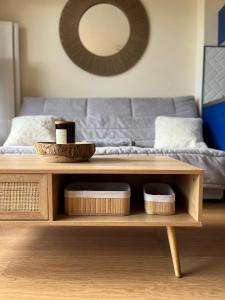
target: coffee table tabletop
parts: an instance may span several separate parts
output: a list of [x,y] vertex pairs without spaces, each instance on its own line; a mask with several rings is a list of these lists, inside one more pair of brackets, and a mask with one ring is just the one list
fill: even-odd
[[0,173],[41,173],[62,174],[66,173],[68,174],[73,173],[86,174],[84,173],[93,174],[165,174],[203,174],[204,170],[171,158],[163,156],[97,156],[93,157],[89,162],[77,163],[47,163],[42,161],[35,155],[0,155]]

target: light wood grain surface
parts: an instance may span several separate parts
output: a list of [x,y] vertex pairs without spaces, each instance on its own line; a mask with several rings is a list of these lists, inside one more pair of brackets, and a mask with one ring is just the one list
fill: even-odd
[[184,227],[199,227],[203,224],[197,221],[191,216],[187,213],[182,210],[181,211],[177,211],[177,213],[173,215],[168,216],[154,215],[148,215],[144,212],[134,211],[131,215],[127,216],[98,216],[94,217],[88,216],[71,216],[69,217],[65,215],[59,215],[55,222],[52,224],[57,226],[62,225],[69,226],[73,225],[76,226],[119,226],[132,227],[137,226],[141,227],[150,226],[157,226],[161,227],[165,226]]
[[178,246],[177,241],[175,229],[174,227],[167,227],[167,234],[169,242],[171,255],[173,263],[175,274],[177,278],[180,278],[182,276],[180,263],[179,254]]
[[184,277],[177,280],[173,275],[172,264],[165,229],[157,228],[86,228],[64,227],[41,227],[5,225],[0,225],[0,300],[63,300],[67,299],[84,300],[117,299],[122,300],[181,300],[225,300],[225,240],[224,236],[225,228],[225,204],[210,204],[204,212],[204,221],[207,225],[202,228],[192,229],[177,229],[177,234],[181,255],[182,269]]
[[150,227],[148,226],[159,227],[171,226],[178,227],[202,227],[202,222],[194,219],[193,217],[183,210],[177,211],[176,214],[168,216],[152,215],[147,215],[143,210],[142,212],[138,210],[137,212],[133,211],[131,215],[127,216],[70,216],[62,214],[56,216],[55,220],[43,221],[30,220],[28,224],[27,221],[6,220],[0,221],[0,225],[5,224],[9,225],[13,223],[15,225],[25,224],[30,225],[43,226],[49,225],[50,226],[76,226],[80,227],[89,226],[100,227],[98,226],[111,227],[119,227],[117,226],[126,227]]
[[[103,226],[106,227],[115,227],[119,226],[126,227],[135,227],[133,226],[142,227],[163,227],[167,226],[182,227],[201,227],[202,223],[195,220],[193,217],[181,210],[174,215],[168,216],[162,216],[156,215],[152,216],[148,215],[143,212],[134,212],[129,216],[68,216],[64,214],[60,215],[56,217],[55,221],[29,221],[29,224],[33,225],[42,226],[48,225],[53,226],[76,226],[99,227]],[[0,222],[0,227],[3,223],[6,224],[15,224],[16,226],[22,224],[27,224],[27,221],[15,221],[11,220],[9,221],[5,220]]]
[[90,162],[78,163],[72,163],[68,164],[64,163],[50,163],[42,162],[36,155],[22,156],[16,156],[12,155],[8,156],[4,155],[0,155],[0,173],[44,173],[61,174],[65,173],[70,174],[70,173],[77,174],[203,174],[203,170],[177,160],[171,158],[159,156],[145,157],[136,156],[134,157],[120,156],[108,157],[95,157],[90,160]]
[[[173,159],[165,157],[158,157],[154,156],[145,158],[136,156],[134,158],[122,157],[116,157],[112,158],[106,157],[97,157],[87,163],[79,164],[51,164],[41,163],[36,156],[6,156],[0,158],[2,165],[0,163],[0,176],[13,178],[9,180],[15,181],[14,177],[23,176],[18,174],[30,172],[29,176],[35,176],[32,174],[47,174],[43,176],[48,183],[45,188],[45,194],[49,200],[45,202],[49,209],[49,223],[60,225],[95,226],[163,226],[167,226],[167,231],[176,277],[180,277],[179,259],[175,231],[174,226],[201,226],[201,222],[199,210],[199,204],[202,200],[202,179],[203,170]],[[131,174],[136,176],[138,174],[148,174],[148,176],[182,175],[183,179],[181,183],[177,182],[177,187],[179,191],[180,199],[186,207],[186,210],[171,216],[150,216],[143,213],[131,213],[131,215],[119,218],[117,217],[97,217],[93,218],[89,217],[64,217],[54,220],[57,207],[60,203],[61,189],[63,192],[63,185],[60,184],[60,174],[78,174],[77,178],[83,174],[114,174],[118,175],[123,174]],[[56,181],[57,173],[59,179]]]
[[[0,173],[8,175],[0,175],[3,177],[7,176],[14,182],[16,174],[26,173],[29,178],[33,174],[48,174],[48,192],[49,224],[55,225],[80,226],[176,226],[201,226],[201,211],[202,191],[202,177],[203,170],[197,168],[174,159],[160,156],[144,157],[134,156],[136,157],[95,157],[91,162],[75,164],[55,164],[44,163],[35,156],[0,156]],[[183,191],[181,195],[177,197],[176,202],[182,204],[186,203],[187,209],[172,216],[149,216],[143,213],[133,213],[129,216],[123,218],[119,217],[98,217],[94,218],[88,217],[68,217],[64,215],[57,217],[57,208],[62,201],[64,187],[66,180],[70,179],[62,174],[75,174],[78,181],[84,172],[89,176],[98,174],[113,174],[112,176],[118,175],[125,176],[135,176],[134,186],[136,186],[139,176],[148,175],[148,181],[156,180],[155,175],[158,179],[170,182],[176,185],[179,190]],[[127,180],[132,178],[124,177]],[[52,222],[55,218],[57,222]],[[88,180],[94,180],[89,177]]]

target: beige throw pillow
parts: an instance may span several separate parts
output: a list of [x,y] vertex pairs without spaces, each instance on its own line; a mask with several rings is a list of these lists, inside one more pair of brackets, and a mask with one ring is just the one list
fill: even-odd
[[32,146],[38,142],[55,142],[55,121],[60,119],[55,116],[23,116],[14,118],[12,122],[11,131],[4,145],[5,146]]
[[175,149],[182,149],[199,148],[204,149],[208,148],[203,139],[202,128],[202,120],[199,118],[190,118],[168,117],[161,116],[156,119],[155,126],[155,143],[154,148]]

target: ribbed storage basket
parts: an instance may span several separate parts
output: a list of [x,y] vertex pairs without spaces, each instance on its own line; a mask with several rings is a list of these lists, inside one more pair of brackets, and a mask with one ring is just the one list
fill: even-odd
[[129,185],[125,183],[95,183],[75,183],[67,186],[64,192],[65,202],[65,213],[71,216],[90,216],[111,215],[116,215],[120,216],[129,215],[130,211],[130,196],[131,194]]
[[175,214],[175,194],[172,188],[167,184],[155,183],[151,183],[153,184],[148,184],[144,185],[144,192],[145,210],[147,214],[154,215],[170,215]]

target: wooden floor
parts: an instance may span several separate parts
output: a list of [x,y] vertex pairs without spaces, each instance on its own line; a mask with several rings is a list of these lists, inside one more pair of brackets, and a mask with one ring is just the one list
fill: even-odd
[[217,206],[212,205],[205,212],[204,219],[206,224],[204,228],[186,229],[177,230],[180,248],[181,260],[184,276],[181,280],[174,277],[165,230],[157,228],[98,228],[40,227],[0,225],[0,300],[16,299],[32,300],[85,299],[138,299],[142,300],[149,299],[175,299],[190,300],[225,299],[225,204],[217,204]]

